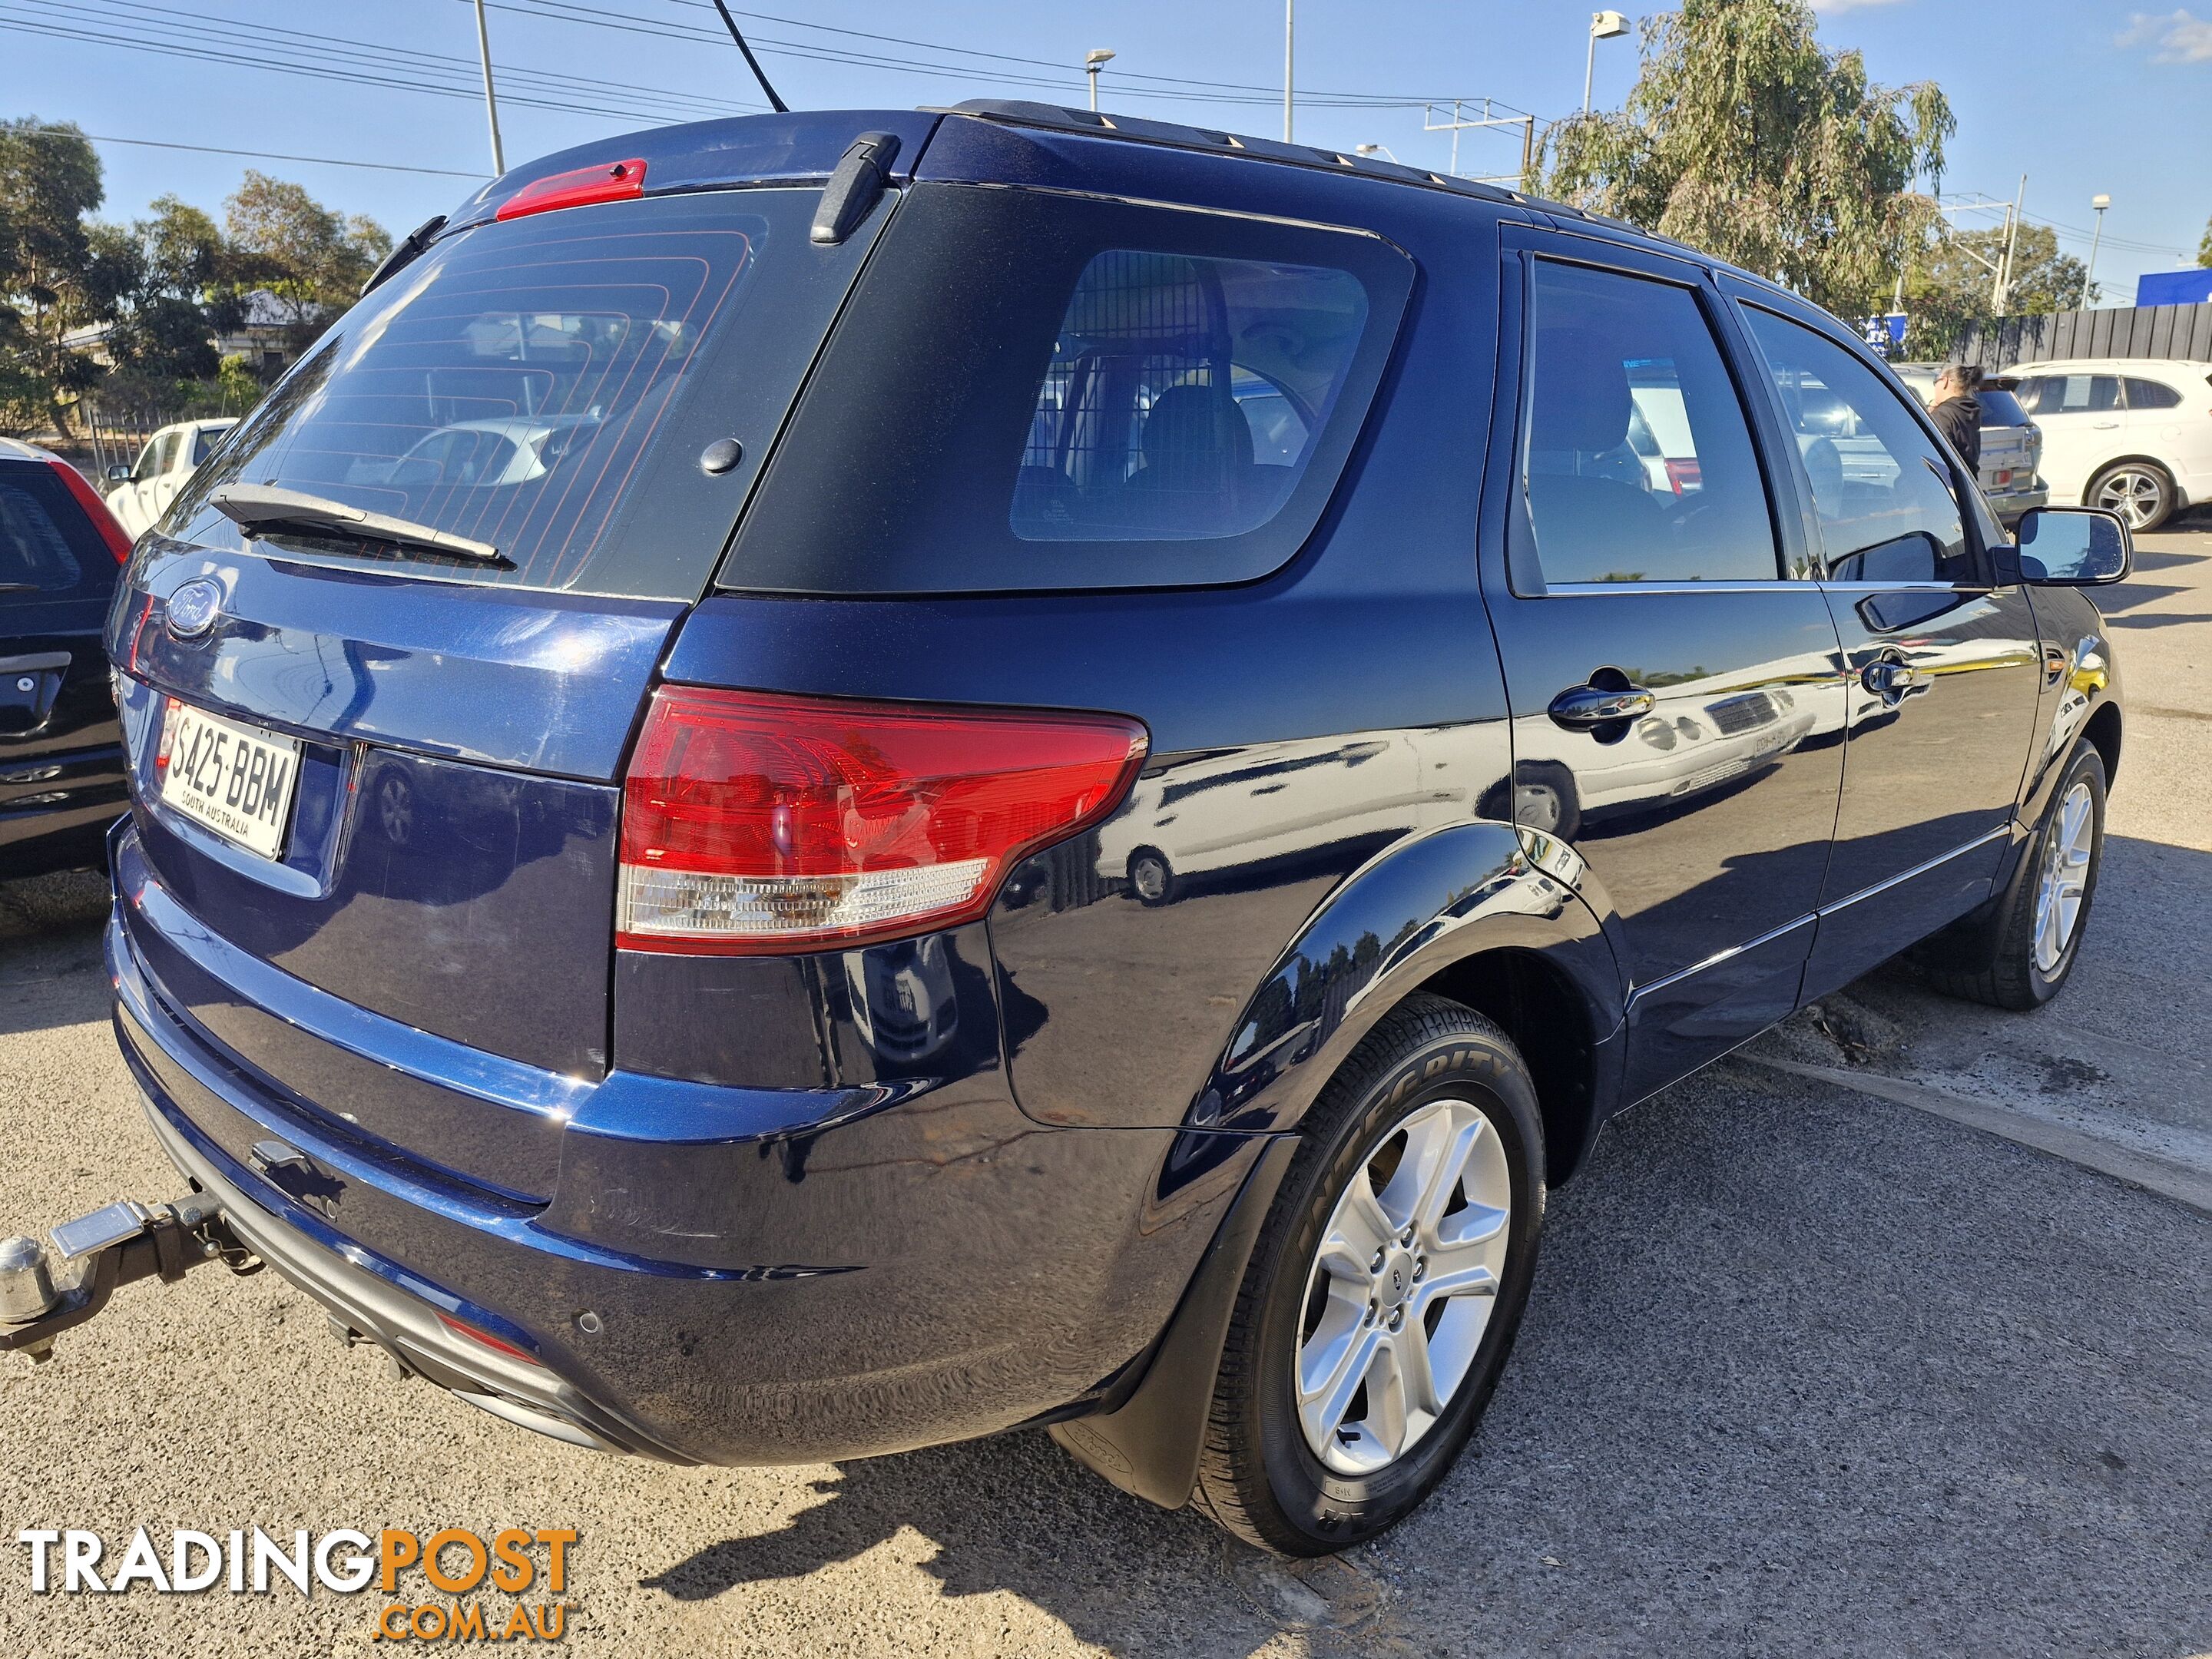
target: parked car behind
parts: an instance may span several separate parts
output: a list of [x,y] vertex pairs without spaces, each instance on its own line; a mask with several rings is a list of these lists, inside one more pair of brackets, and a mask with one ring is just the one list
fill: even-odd
[[2212,501],[2212,363],[2181,360],[2076,359],[2021,365],[2018,396],[2045,436],[2043,470],[2054,502],[2081,502],[2117,512],[2137,532],[2154,531],[2179,512]]
[[120,734],[101,635],[129,538],[76,468],[43,449],[0,438],[0,880],[103,862],[105,830],[128,806]]
[[[2002,522],[2010,526],[2029,508],[2047,504],[2050,494],[2040,475],[2044,434],[2018,398],[2016,376],[1986,376],[1978,391],[1981,448],[1978,476],[1984,495]],[[1931,400],[1942,365],[1910,363],[1893,365],[1899,376],[1926,404]]]
[[[121,1042],[161,1146],[247,1246],[402,1364],[491,1413],[574,1443],[685,1462],[791,1462],[867,1455],[1037,1424],[1118,1485],[1292,1554],[1341,1549],[1406,1516],[1450,1469],[1498,1380],[1529,1290],[1547,1188],[1572,1176],[1607,1120],[1908,945],[1960,994],[2027,1008],[2064,985],[2088,915],[2122,720],[2118,662],[2083,586],[2126,574],[2126,531],[2107,513],[2030,511],[2012,544],[1909,395],[1836,319],[1766,281],[1576,210],[1376,160],[1036,104],[765,116],[627,136],[518,167],[416,234],[142,539],[112,618],[134,788],[108,941]],[[526,468],[381,470],[433,437],[516,409],[592,418]]]
[[107,504],[127,532],[134,538],[156,521],[194,471],[204,461],[222,434],[237,423],[233,418],[185,422],[161,428],[149,439],[131,466],[109,468]]

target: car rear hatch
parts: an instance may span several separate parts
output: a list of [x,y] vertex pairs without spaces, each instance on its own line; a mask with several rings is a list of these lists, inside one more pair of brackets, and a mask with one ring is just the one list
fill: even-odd
[[489,185],[328,331],[201,469],[137,554],[110,619],[133,775],[134,822],[117,855],[129,940],[169,1014],[277,1100],[448,1176],[526,1201],[550,1195],[567,1099],[607,1069],[620,769],[675,623],[706,587],[755,474],[896,194],[836,240],[810,237],[827,178],[862,131],[899,138],[894,183],[920,151],[933,117],[818,112],[680,128],[555,156]]
[[1985,489],[2011,495],[2032,488],[2039,451],[2039,434],[2011,389],[2015,383],[2009,380],[1994,384],[1985,382],[1978,395],[1981,404],[1979,478]]

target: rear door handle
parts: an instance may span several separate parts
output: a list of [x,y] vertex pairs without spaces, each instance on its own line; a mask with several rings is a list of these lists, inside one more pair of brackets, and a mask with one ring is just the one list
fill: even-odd
[[1553,721],[1571,730],[1587,730],[1648,714],[1656,707],[1656,695],[1647,689],[1633,684],[1616,671],[1601,671],[1591,682],[1564,690],[1552,701],[1547,711]]

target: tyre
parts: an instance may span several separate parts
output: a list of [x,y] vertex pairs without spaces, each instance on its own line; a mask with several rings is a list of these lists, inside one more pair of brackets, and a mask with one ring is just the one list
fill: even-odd
[[1993,926],[1967,962],[1951,960],[1929,971],[1931,982],[1948,994],[2015,1012],[2036,1008],[2057,995],[2072,970],[2090,915],[2101,858],[2106,793],[2106,776],[2100,751],[2084,740],[2069,760]]
[[2154,463],[2131,460],[2106,467],[2094,478],[2085,499],[2086,504],[2118,513],[2132,532],[2141,533],[2156,530],[2174,511],[2176,489],[2170,476]]
[[1163,906],[1174,901],[1176,878],[1166,856],[1155,848],[1141,848],[1131,854],[1127,868],[1130,888],[1141,903],[1149,907]]
[[1453,1466],[1497,1383],[1526,1304],[1545,1202],[1542,1124],[1533,1081],[1516,1048],[1495,1024],[1453,1001],[1420,994],[1392,1012],[1354,1051],[1309,1115],[1301,1146],[1265,1223],[1238,1293],[1211,1406],[1195,1503],[1229,1531],[1280,1555],[1310,1556],[1341,1550],[1378,1534],[1415,1509]]

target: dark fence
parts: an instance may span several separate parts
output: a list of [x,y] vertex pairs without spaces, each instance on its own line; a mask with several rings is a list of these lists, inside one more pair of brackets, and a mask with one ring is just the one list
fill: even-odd
[[2002,318],[1992,328],[1968,330],[1955,356],[1989,369],[2008,368],[2020,363],[2070,358],[2158,358],[2212,362],[2212,303],[2069,311],[2052,314]]

